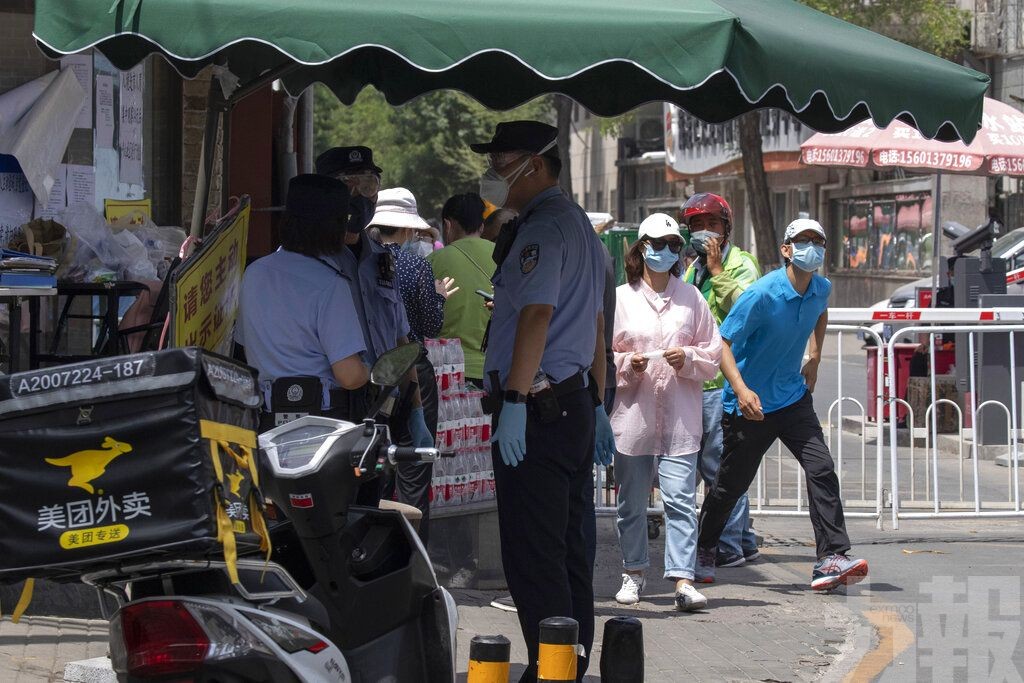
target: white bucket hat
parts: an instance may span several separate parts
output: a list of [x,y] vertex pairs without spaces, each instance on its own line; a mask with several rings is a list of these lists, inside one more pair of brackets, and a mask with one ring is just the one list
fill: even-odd
[[396,228],[408,228],[429,233],[437,238],[437,231],[428,224],[418,213],[417,203],[414,195],[407,188],[394,188],[384,189],[379,192],[374,215],[370,222],[369,227],[374,226]]

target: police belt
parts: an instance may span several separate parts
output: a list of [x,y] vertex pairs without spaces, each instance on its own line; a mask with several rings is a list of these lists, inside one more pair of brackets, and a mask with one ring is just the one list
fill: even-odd
[[[556,398],[590,387],[592,394],[596,388],[592,378],[587,382],[589,373],[581,371],[558,383],[551,382],[550,387]],[[488,373],[492,390],[481,400],[484,413],[490,415],[500,414],[504,392],[501,386],[498,372],[494,371]],[[527,400],[528,404],[531,398],[528,394]]]

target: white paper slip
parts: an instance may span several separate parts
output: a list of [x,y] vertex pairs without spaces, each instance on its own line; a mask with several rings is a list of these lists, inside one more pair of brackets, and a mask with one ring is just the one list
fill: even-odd
[[655,351],[651,351],[643,353],[643,357],[649,360],[651,359],[662,358],[666,352],[663,350],[657,350]]

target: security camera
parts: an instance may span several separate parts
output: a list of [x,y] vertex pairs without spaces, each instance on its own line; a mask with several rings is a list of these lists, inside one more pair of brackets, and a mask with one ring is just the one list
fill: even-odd
[[963,256],[980,248],[984,251],[990,251],[993,242],[1003,231],[1003,226],[994,218],[990,218],[988,222],[981,225],[971,231],[956,238],[953,243],[954,252],[959,256]]
[[951,240],[956,240],[969,232],[969,230],[966,226],[954,221],[947,221],[942,226],[943,234]]

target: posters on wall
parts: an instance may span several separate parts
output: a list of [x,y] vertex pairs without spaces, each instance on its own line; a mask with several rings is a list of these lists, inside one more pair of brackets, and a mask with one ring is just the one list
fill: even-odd
[[144,76],[143,69],[140,65],[128,71],[120,72],[120,108],[118,146],[120,153],[119,179],[122,183],[138,185],[143,184],[143,158],[142,154],[143,124],[143,98]]
[[78,54],[68,56],[61,59],[61,69],[70,68],[86,95],[85,103],[79,113],[75,128],[91,129],[93,125],[93,92],[92,88],[93,82],[93,54]]
[[96,206],[95,190],[95,170],[94,166],[76,165],[67,165],[67,203],[69,207],[75,207],[81,205]]
[[112,76],[106,75],[96,75],[96,101],[95,146],[101,148],[108,149],[113,147],[113,139],[115,124],[114,101],[114,80]]
[[61,164],[54,175],[54,184],[45,204],[41,203],[37,199],[35,203],[34,218],[55,219],[67,206],[67,195],[66,191],[67,171],[67,165]]
[[34,196],[25,176],[11,157],[0,157],[0,246],[6,246],[12,237],[20,232],[20,227],[31,218],[34,201]]

